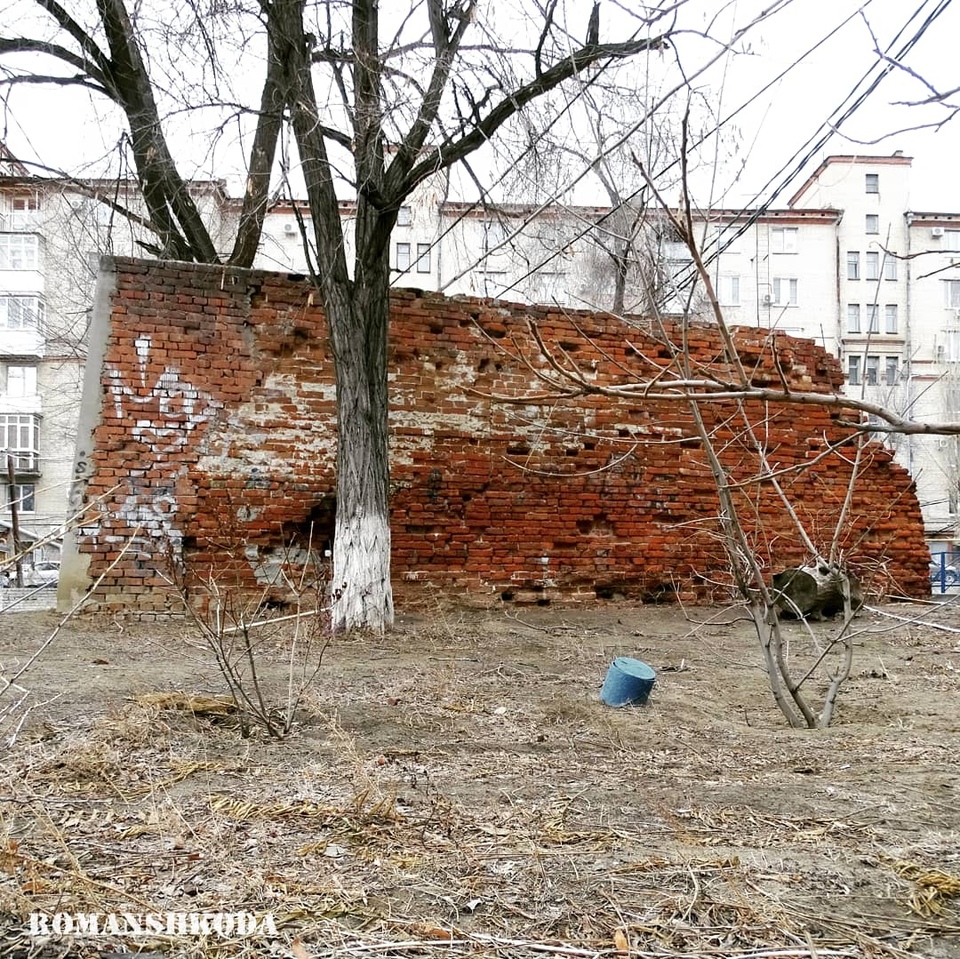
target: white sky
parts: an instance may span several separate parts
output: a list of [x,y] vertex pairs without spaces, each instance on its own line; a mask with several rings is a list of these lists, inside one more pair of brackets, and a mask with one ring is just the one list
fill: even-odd
[[[960,4],[950,6],[947,0],[793,0],[743,40],[752,53],[729,58],[709,73],[714,106],[724,115],[747,100],[825,36],[835,31],[828,41],[736,118],[740,138],[733,165],[727,165],[718,181],[727,192],[713,201],[728,207],[769,197],[768,181],[797,154],[876,60],[870,27],[882,47],[889,44],[915,11],[920,11],[908,33],[944,2],[948,6],[908,58],[907,64],[943,91],[960,85],[960,67],[956,53],[956,38],[960,36]],[[919,81],[896,70],[805,168],[809,173],[825,155],[840,153],[889,154],[899,149],[914,157],[912,209],[960,212],[960,117],[938,131],[895,132],[901,129],[946,118],[945,108],[896,107],[895,100],[919,100],[930,94]],[[116,130],[105,131],[92,121],[88,96],[76,91],[34,89],[17,95],[21,110],[4,134],[14,151],[76,169],[78,157],[101,156],[116,139]],[[745,24],[756,11],[774,5],[779,0],[689,0],[680,10],[681,24],[697,30],[716,15],[729,31],[731,21]],[[685,70],[695,72],[718,48],[686,35],[676,40]],[[636,9],[632,0],[603,0],[602,25],[613,31],[618,2],[623,10]],[[230,175],[227,165],[214,169],[208,163],[182,170],[188,176]],[[591,5],[587,0],[565,0],[576,16],[586,18]],[[863,11],[840,29],[839,24],[859,10]],[[785,205],[789,190],[782,193],[776,205]],[[600,35],[604,41],[621,37]]]
[[[825,44],[794,68],[737,121],[743,136],[744,173],[731,197],[747,199],[781,168],[834,112],[868,69],[877,62],[871,28],[882,48],[889,44],[915,11],[922,11],[904,35],[912,34],[922,21],[940,5],[940,0],[797,0],[747,38],[756,55],[732,59],[723,101],[729,109],[749,98],[848,17],[862,8],[863,12],[834,33]],[[891,154],[897,149],[914,158],[910,203],[914,210],[960,211],[960,178],[957,174],[957,159],[960,155],[960,116],[937,132],[930,130],[897,133],[910,127],[943,121],[949,112],[942,107],[901,107],[896,101],[918,101],[931,95],[919,80],[899,70],[890,75],[805,168],[809,173],[826,154]],[[952,5],[939,16],[906,59],[906,64],[944,93],[960,85],[960,66],[956,54],[956,40],[960,35],[960,5]],[[785,205],[789,191],[782,194],[777,205]],[[742,16],[749,4],[737,3]]]

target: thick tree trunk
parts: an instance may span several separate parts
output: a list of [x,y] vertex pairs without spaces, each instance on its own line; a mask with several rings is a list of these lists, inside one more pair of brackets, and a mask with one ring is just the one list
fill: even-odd
[[355,284],[351,290],[339,290],[327,306],[336,364],[338,431],[337,507],[333,551],[333,628],[337,630],[368,629],[381,634],[393,623],[393,601],[390,577],[390,556],[387,362],[386,358],[389,311],[388,263],[384,263],[365,275],[363,284]]
[[848,581],[852,610],[858,610],[863,603],[862,593],[858,579],[836,567],[823,563],[818,565],[787,569],[773,576],[773,584],[777,605],[785,616],[820,619],[834,616],[844,611],[844,577]]

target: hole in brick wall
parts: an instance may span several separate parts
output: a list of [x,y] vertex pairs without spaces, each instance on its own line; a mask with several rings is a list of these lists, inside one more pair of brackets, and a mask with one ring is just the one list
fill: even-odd
[[287,609],[290,605],[290,602],[284,599],[272,598],[268,598],[260,603],[258,607],[258,612]]
[[436,322],[431,322],[429,326],[429,331],[434,334],[438,334],[442,333],[444,328],[442,323]]
[[606,600],[610,600],[624,598],[624,592],[615,585],[610,584],[606,585],[599,585],[595,586],[594,590],[596,598]]
[[504,590],[500,595],[500,599],[505,602],[509,602],[513,600],[515,596],[514,592],[510,590]]
[[524,444],[515,444],[507,447],[507,454],[517,456],[522,455],[526,455],[530,453],[530,447]]
[[618,430],[618,437],[628,437],[630,434],[630,430],[626,428],[622,428]]
[[576,352],[580,350],[580,345],[571,341],[564,341],[560,340],[558,344],[559,348],[564,351],[570,353]]
[[551,600],[547,598],[541,597],[536,601],[536,605],[540,607],[545,607],[550,605]]
[[489,367],[491,362],[489,358],[484,358],[480,360],[477,366],[477,371],[481,373],[485,372]]
[[290,273],[286,275],[288,279],[293,282],[300,282],[304,281],[307,277],[303,274],[297,273]]
[[652,605],[674,603],[677,599],[676,588],[673,583],[661,583],[647,590],[642,594],[641,599],[642,603]]
[[296,525],[294,540],[305,549],[309,541],[312,551],[322,556],[325,551],[332,550],[333,546],[336,517],[336,497],[332,494],[323,497],[312,507],[303,521]]
[[584,442],[584,449],[588,451],[592,451],[596,449],[596,442],[592,440],[588,440]]
[[580,452],[579,448],[568,448],[564,451],[566,456],[577,456]]

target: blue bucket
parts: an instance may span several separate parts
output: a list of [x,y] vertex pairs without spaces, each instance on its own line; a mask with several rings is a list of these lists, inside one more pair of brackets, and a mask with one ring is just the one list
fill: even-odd
[[601,700],[607,705],[614,707],[644,704],[653,688],[655,680],[655,671],[644,662],[628,657],[617,657],[610,665],[600,693]]

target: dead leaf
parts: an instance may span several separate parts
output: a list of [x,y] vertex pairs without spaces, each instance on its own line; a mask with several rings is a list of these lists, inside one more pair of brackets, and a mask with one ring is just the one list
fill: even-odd
[[617,951],[622,954],[629,954],[629,941],[627,936],[622,929],[617,929],[614,934],[614,945]]
[[313,955],[307,950],[299,938],[294,938],[291,944],[290,951],[294,958],[295,959],[313,959]]
[[432,939],[442,941],[453,941],[456,930],[451,929],[446,929],[425,924],[416,924],[414,927],[415,933],[425,939]]

